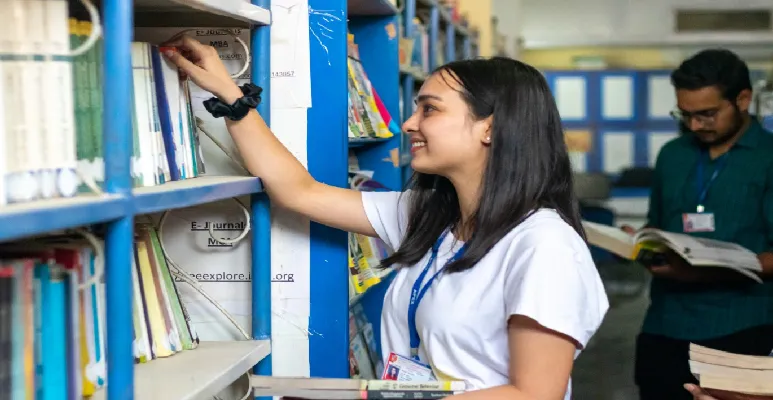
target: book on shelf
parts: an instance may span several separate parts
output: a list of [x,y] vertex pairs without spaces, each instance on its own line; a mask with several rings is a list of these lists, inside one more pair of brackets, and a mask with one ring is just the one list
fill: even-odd
[[[79,193],[100,191],[105,179],[103,132],[106,128],[103,93],[110,91],[110,82],[106,82],[103,72],[104,58],[104,44],[91,22],[69,17],[68,2],[61,0],[45,1],[18,1],[9,3],[13,10],[0,15],[0,26],[4,37],[13,39],[0,42],[0,83],[0,150],[3,160],[0,165],[0,204],[28,202],[34,200],[74,196]],[[129,109],[132,137],[130,171],[134,187],[147,187],[203,175],[206,171],[191,95],[190,83],[180,75],[176,67],[161,54],[162,49],[147,42],[136,41],[131,45],[132,90]]]
[[413,44],[411,58],[411,65],[419,67],[420,71],[426,74],[430,72],[429,59],[429,28],[422,22],[420,18],[417,17],[413,19],[413,33],[412,38],[414,42]]
[[756,356],[737,354],[718,350],[691,343],[689,349],[689,363],[691,371],[699,381],[700,385],[703,389],[729,392],[756,396],[748,399],[773,399],[773,356]]
[[281,396],[300,399],[323,399],[328,400],[341,399],[441,399],[465,391],[466,383],[459,381],[412,382],[405,382],[381,380],[353,379],[319,378],[275,377],[252,376],[250,380],[254,396]]
[[[103,239],[89,233],[78,235],[63,234],[0,245],[0,343],[6,356],[0,358],[0,382],[7,382],[6,389],[16,398],[83,398],[103,389],[107,383],[105,350],[106,330],[105,266]],[[168,265],[161,251],[158,236],[152,228],[140,224],[135,238],[132,271],[134,337],[133,350],[136,363],[144,363],[197,347],[199,337],[190,328],[184,304],[180,300]]]
[[386,257],[387,251],[383,242],[379,239],[366,236],[361,234],[349,233],[349,255],[348,260],[351,286],[350,297],[363,293],[381,281],[382,273],[378,267],[381,259]]
[[656,265],[665,263],[662,257],[668,251],[674,252],[691,265],[697,267],[720,267],[733,270],[758,282],[762,282],[758,274],[762,269],[760,262],[756,254],[740,245],[733,243],[672,232],[668,232],[652,228],[645,228],[640,230],[632,236],[616,227],[586,221],[582,221],[589,243],[606,250],[626,259],[635,260],[650,265]]
[[62,0],[45,1],[17,1],[8,3],[4,12],[0,14],[0,54],[0,87],[0,107],[2,114],[0,121],[0,148],[3,152],[0,158],[0,177],[3,181],[0,204],[29,201],[40,198],[69,197],[74,195],[77,189],[74,131],[72,65],[68,40],[68,3]]
[[[354,299],[355,297],[364,293],[371,287],[379,284],[382,280],[391,270],[379,268],[381,261],[389,255],[389,250],[384,242],[379,238],[375,238],[360,234],[348,233],[348,264],[350,279],[350,299]],[[383,186],[366,175],[358,172],[349,172],[349,184],[352,189],[369,191],[383,189]],[[350,165],[357,164],[356,156],[350,154]]]
[[[244,68],[247,61],[247,55],[243,46],[250,46],[250,30],[239,28],[190,27],[138,27],[134,29],[135,41],[146,43],[157,44],[177,35],[184,33],[203,43],[211,46],[217,51],[221,61],[233,78],[234,82],[240,86],[250,82],[251,78],[250,68]],[[205,100],[214,97],[213,94],[199,87],[195,83],[188,81],[188,91],[190,95],[190,107],[198,126],[207,132],[205,136],[212,137],[201,137],[198,151],[202,159],[206,161],[206,173],[216,175],[245,175],[244,169],[238,164],[244,161],[239,155],[238,150],[229,133],[223,118],[215,118],[206,110],[203,104]],[[230,156],[224,156],[223,148],[227,149]]]
[[347,61],[348,79],[348,138],[389,138],[401,132],[398,123],[393,120],[371,83],[359,58],[359,51],[352,34],[348,34],[348,41],[347,45],[348,53]]
[[363,307],[361,303],[355,303],[350,307],[349,314],[349,333],[350,343],[349,350],[350,378],[367,379],[374,379],[382,374],[384,366],[378,351],[373,328],[373,324],[368,320]]

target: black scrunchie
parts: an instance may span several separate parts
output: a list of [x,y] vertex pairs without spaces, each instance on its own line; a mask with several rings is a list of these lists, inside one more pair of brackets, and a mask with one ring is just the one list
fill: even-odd
[[243,85],[241,89],[244,96],[235,101],[232,105],[228,105],[216,97],[213,97],[203,102],[205,109],[216,118],[226,117],[234,121],[242,120],[248,113],[250,109],[257,108],[261,101],[262,88],[251,83]]

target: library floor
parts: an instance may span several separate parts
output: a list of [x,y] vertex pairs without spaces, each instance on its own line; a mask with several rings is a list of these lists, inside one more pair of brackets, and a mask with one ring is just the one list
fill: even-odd
[[[627,276],[618,276],[620,271],[630,271],[631,265],[616,265],[618,273],[612,272],[616,277],[604,276],[610,271],[599,268],[609,294],[611,306],[603,324],[586,349],[581,354],[577,361],[573,375],[573,397],[577,400],[638,400],[638,392],[633,380],[633,374],[635,341],[648,301],[646,292],[642,290],[646,283],[644,276],[635,272]],[[631,295],[616,296],[614,292],[641,292]]]

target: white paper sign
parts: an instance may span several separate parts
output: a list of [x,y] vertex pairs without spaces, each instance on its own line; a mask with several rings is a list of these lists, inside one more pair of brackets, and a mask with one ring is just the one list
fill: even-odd
[[310,52],[309,29],[309,12],[307,0],[272,0],[271,50],[271,75],[272,108],[311,108]]

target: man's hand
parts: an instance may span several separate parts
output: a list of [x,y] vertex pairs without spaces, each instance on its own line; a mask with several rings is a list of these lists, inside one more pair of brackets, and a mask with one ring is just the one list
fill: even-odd
[[713,389],[705,389],[693,384],[687,384],[683,387],[692,394],[694,400],[773,400],[773,395],[760,395],[746,394]]
[[636,233],[637,230],[631,226],[629,225],[622,225],[621,228],[621,230],[628,234],[632,236]]
[[666,264],[660,265],[648,266],[647,268],[654,276],[682,281],[693,282],[700,279],[700,271],[699,271],[688,263],[673,251],[669,251],[664,254],[666,260]]
[[[684,281],[693,281],[698,279],[696,270],[684,260],[674,252],[670,251],[665,254],[666,259],[666,263],[662,265],[648,266],[646,267],[654,276]],[[622,225],[621,230],[632,236],[636,234],[637,230],[629,225]]]

